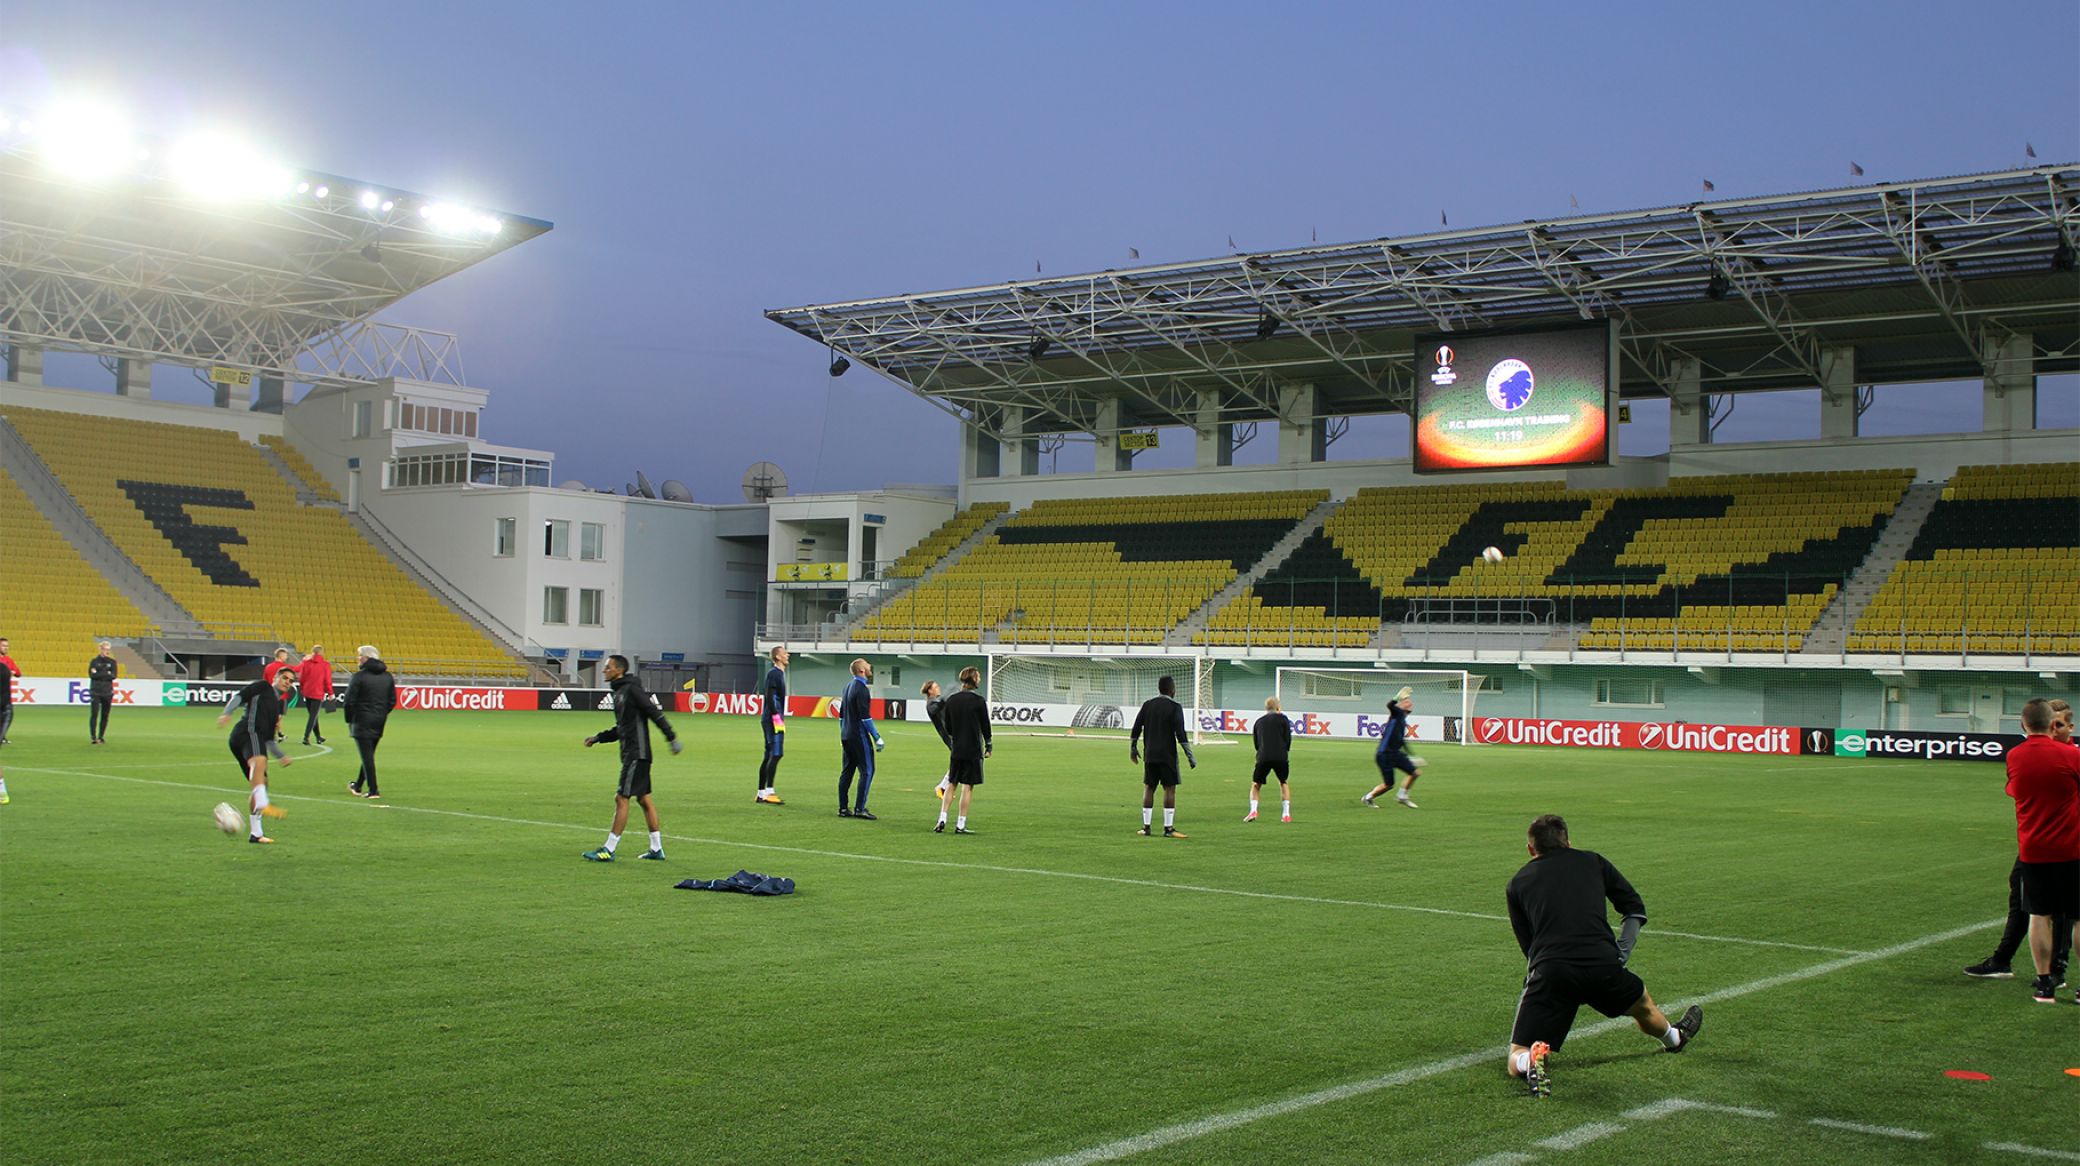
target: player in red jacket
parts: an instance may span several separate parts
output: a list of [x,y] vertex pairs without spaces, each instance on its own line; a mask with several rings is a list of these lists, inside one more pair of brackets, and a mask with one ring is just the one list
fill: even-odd
[[323,655],[321,645],[314,644],[298,668],[298,688],[308,712],[303,744],[309,747],[314,737],[318,745],[326,744],[319,728],[319,717],[324,701],[333,695],[333,667]]
[[2080,752],[2052,738],[2053,714],[2049,702],[2040,698],[2026,702],[2020,716],[2027,739],[2006,752],[2007,792],[2015,801],[2022,908],[2029,916],[2029,946],[2036,973],[2033,994],[2038,1003],[2055,1003],[2057,982],[2052,973],[2054,922],[2069,924],[2080,940]]

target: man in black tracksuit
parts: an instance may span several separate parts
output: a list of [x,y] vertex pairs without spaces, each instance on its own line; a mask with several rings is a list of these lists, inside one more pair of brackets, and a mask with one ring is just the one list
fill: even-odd
[[218,721],[219,728],[238,722],[230,734],[229,746],[243,776],[249,781],[250,843],[272,844],[274,840],[264,834],[263,819],[285,817],[284,811],[270,804],[267,788],[269,753],[285,767],[292,762],[279,746],[278,735],[285,702],[295,683],[294,671],[282,670],[271,680],[256,680],[246,685],[228,701]]
[[785,742],[785,722],[788,706],[786,671],[789,661],[789,650],[783,646],[775,646],[770,653],[771,667],[766,675],[761,695],[760,719],[763,733],[764,747],[758,778],[759,786],[755,804],[780,805],[785,804],[776,792],[777,771],[783,759]]
[[605,742],[620,742],[621,771],[612,826],[603,847],[580,855],[589,861],[612,862],[627,820],[631,798],[642,807],[649,833],[649,849],[640,859],[663,860],[661,825],[651,795],[651,746],[649,727],[653,722],[664,735],[673,755],[684,749],[667,719],[637,679],[628,674],[629,661],[620,654],[609,656],[603,670],[609,682],[615,722],[610,728],[583,740],[586,747]]
[[105,734],[113,702],[118,666],[112,655],[112,643],[103,640],[99,645],[99,654],[90,660],[88,672],[90,704],[89,726],[90,730],[90,744],[105,744]]
[[[1505,893],[1511,924],[1529,965],[1512,1032],[1508,1073],[1526,1080],[1533,1096],[1545,1097],[1551,1088],[1545,1057],[1562,1046],[1580,1006],[1587,1004],[1607,1017],[1627,1016],[1671,1053],[1685,1051],[1701,1025],[1701,1009],[1693,1004],[1674,1025],[1662,1014],[1638,977],[1624,966],[1646,918],[1643,901],[1626,879],[1601,854],[1570,847],[1565,820],[1550,813],[1534,820],[1528,831],[1527,849],[1532,858],[1511,880]],[[1606,918],[1607,899],[1623,916],[1622,936],[1614,937]]]
[[1155,790],[1160,784],[1164,793],[1164,837],[1181,839],[1188,836],[1174,829],[1175,794],[1179,779],[1177,752],[1181,747],[1189,764],[1195,769],[1196,762],[1186,734],[1183,710],[1174,697],[1174,678],[1164,675],[1158,681],[1159,695],[1146,701],[1137,714],[1130,740],[1130,760],[1138,764],[1143,762],[1141,744],[1145,732],[1147,739],[1146,762],[1144,768],[1144,801],[1140,837],[1151,834]]
[[396,705],[396,682],[372,646],[364,645],[358,649],[358,668],[348,682],[342,710],[360,756],[360,768],[348,792],[372,799],[380,799],[375,754],[384,733],[387,717]]
[[[993,745],[989,710],[986,701],[977,690],[981,681],[980,671],[971,666],[959,672],[960,691],[938,703],[933,720],[949,750],[948,787],[934,832],[943,832],[946,826],[948,805],[959,796],[955,833],[961,835],[971,834],[967,824],[973,788],[984,782],[983,763],[989,756]],[[937,685],[931,684],[935,697]]]

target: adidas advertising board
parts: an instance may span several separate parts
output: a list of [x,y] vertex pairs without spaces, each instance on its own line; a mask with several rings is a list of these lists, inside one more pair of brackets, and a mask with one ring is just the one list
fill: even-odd
[[[541,711],[572,711],[585,712],[612,711],[610,689],[542,689],[537,691],[537,703],[534,707]],[[660,703],[670,706],[660,694]]]

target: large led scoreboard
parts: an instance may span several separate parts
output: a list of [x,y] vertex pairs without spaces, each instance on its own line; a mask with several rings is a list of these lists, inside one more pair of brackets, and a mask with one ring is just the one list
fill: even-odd
[[1415,377],[1414,469],[1419,473],[1607,464],[1611,459],[1616,369],[1616,333],[1610,321],[1544,330],[1421,335],[1416,338]]

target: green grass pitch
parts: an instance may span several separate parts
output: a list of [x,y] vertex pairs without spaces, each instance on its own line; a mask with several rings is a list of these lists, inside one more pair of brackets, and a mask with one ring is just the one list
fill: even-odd
[[[106,747],[87,746],[80,710],[23,708],[1,758],[12,803],[0,809],[0,1151],[8,1163],[562,1161],[1016,1163],[1118,1154],[1133,1162],[1551,1162],[2045,1162],[1989,1143],[2080,1152],[2080,1007],[2031,1003],[2026,981],[1970,982],[1957,969],[1991,950],[2014,846],[2011,808],[1995,766],[1433,746],[1415,811],[1358,805],[1374,774],[1362,743],[1296,745],[1295,823],[1244,823],[1249,749],[1207,746],[1179,792],[1182,841],[1136,838],[1140,784],[1120,741],[1002,735],[967,838],[929,833],[944,753],[925,728],[889,725],[869,823],[835,817],[836,730],[797,721],[780,781],[785,808],[753,805],[759,732],[750,718],[676,717],[689,748],[656,764],[669,862],[642,863],[639,825],[611,867],[585,863],[611,812],[612,750],[578,747],[603,714],[402,714],[382,750],[386,809],[348,797],[350,747],[278,772],[273,848],[223,838],[209,812],[241,787],[207,710],[117,710]],[[1565,813],[1579,845],[1605,852],[1642,891],[1651,916],[1634,965],[1664,1005],[1707,1000],[1702,1038],[1682,1057],[1585,1012],[1543,1103],[1519,1096],[1500,1066],[1522,970],[1501,900],[1532,816]],[[775,900],[674,890],[672,882],[742,869],[793,876],[800,893]]]

